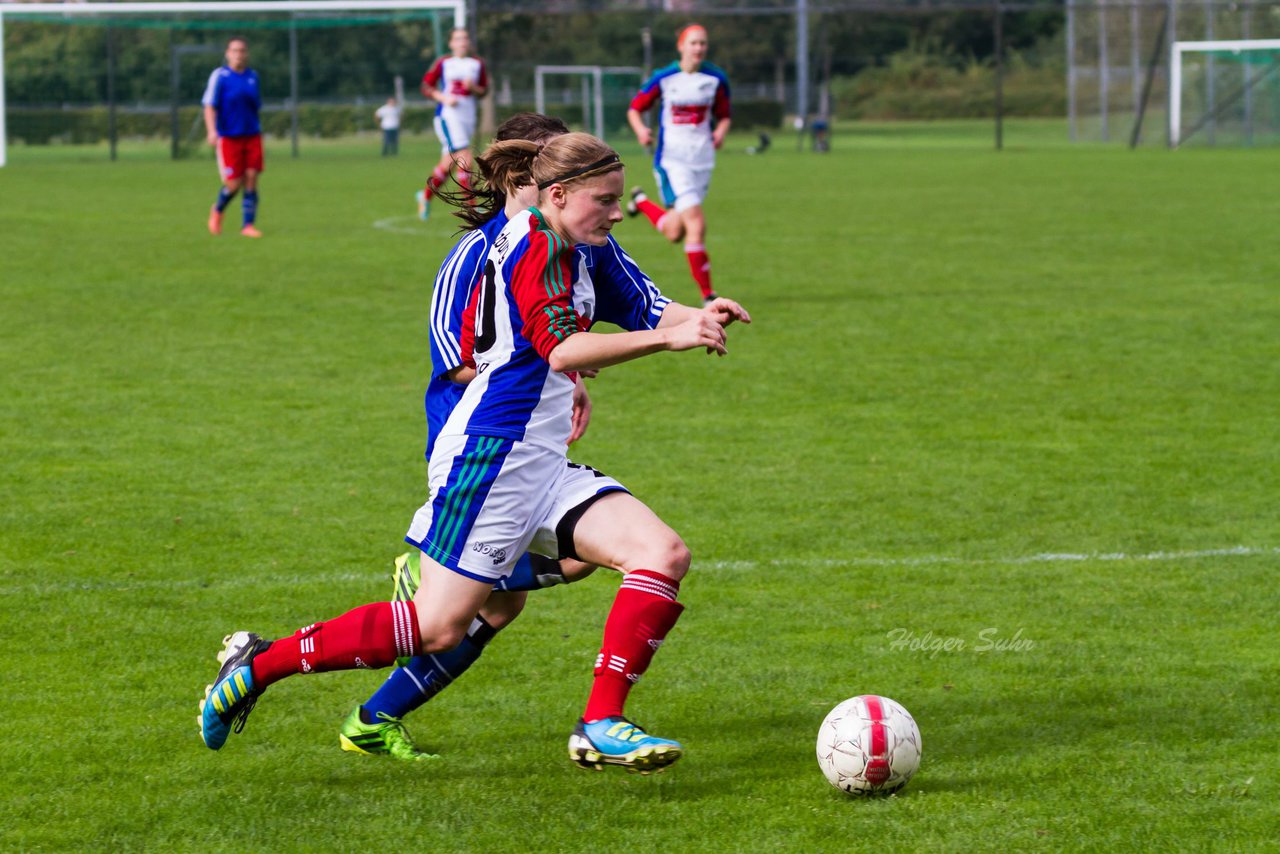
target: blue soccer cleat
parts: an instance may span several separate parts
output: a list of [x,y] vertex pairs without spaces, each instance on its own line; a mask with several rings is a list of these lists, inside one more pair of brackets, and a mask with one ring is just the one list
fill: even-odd
[[270,642],[253,633],[240,631],[223,638],[224,649],[216,656],[222,666],[214,683],[206,688],[205,696],[200,703],[200,722],[202,738],[207,747],[214,750],[220,749],[232,731],[240,732],[260,693],[253,684],[251,665],[253,658],[270,646]]
[[580,720],[569,740],[568,746],[570,759],[582,768],[601,770],[607,765],[617,765],[625,768],[630,772],[645,775],[661,771],[679,759],[684,751],[678,742],[649,735],[641,728],[624,717],[612,716],[590,723]]

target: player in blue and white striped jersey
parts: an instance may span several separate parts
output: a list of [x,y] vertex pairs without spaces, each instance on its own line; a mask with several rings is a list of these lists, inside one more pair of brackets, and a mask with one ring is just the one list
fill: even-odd
[[[526,591],[583,579],[596,567],[570,558],[558,561],[526,551],[510,574],[495,585],[497,589],[460,645],[449,652],[407,660],[371,698],[354,711],[342,728],[341,743],[345,749],[412,760],[420,756],[399,720],[429,700],[476,662],[492,635],[515,619],[524,607]],[[438,435],[462,397],[475,368],[467,365],[464,350],[471,338],[465,327],[474,317],[466,312],[483,274],[484,264],[494,239],[508,223],[509,217],[536,199],[536,187],[510,194],[493,192],[478,199],[471,193],[460,208],[472,227],[450,251],[436,276],[431,298],[429,339],[432,369],[424,399],[428,428],[427,457],[431,456]],[[604,246],[579,245],[574,280],[600,282],[600,294],[629,291],[640,298],[628,302],[632,309],[609,305],[602,307],[602,317],[620,316],[624,326],[656,327],[669,301],[611,236]],[[497,139],[527,139],[539,141],[569,132],[559,119],[527,113],[514,116],[498,128]],[[415,550],[397,559],[395,596],[410,599],[418,584],[420,551]],[[589,421],[590,401],[580,378],[575,384],[570,444],[580,438]]]

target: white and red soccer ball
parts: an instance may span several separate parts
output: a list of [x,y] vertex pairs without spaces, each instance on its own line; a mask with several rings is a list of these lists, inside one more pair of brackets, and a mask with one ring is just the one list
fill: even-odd
[[905,786],[919,766],[922,754],[922,742],[918,727],[909,712],[894,700],[877,695],[861,695],[842,702],[827,715],[820,728],[817,740],[817,759],[824,774],[833,786],[854,795],[886,795],[895,793]]

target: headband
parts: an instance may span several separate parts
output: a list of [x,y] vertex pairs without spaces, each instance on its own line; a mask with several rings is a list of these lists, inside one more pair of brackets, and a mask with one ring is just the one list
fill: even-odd
[[555,178],[540,182],[537,186],[538,190],[543,190],[555,183],[562,183],[566,181],[603,167],[614,164],[620,164],[620,158],[615,152],[589,165],[569,172]]

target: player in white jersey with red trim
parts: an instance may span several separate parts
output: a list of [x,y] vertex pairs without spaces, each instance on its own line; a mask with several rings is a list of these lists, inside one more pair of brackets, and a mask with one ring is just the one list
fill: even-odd
[[642,113],[661,101],[659,126],[654,153],[654,171],[663,205],[651,201],[639,187],[633,188],[627,212],[633,216],[642,212],[671,243],[682,240],[693,279],[706,303],[717,298],[712,286],[710,262],[705,248],[706,224],[702,206],[708,190],[717,150],[722,145],[731,123],[729,84],[724,71],[705,61],[708,45],[706,29],[693,23],[681,30],[676,41],[681,59],[657,71],[635,95],[626,116],[639,142],[646,147],[656,142],[653,132],[644,124]]
[[449,41],[450,55],[437,58],[423,78],[421,88],[423,94],[437,103],[434,121],[435,132],[442,145],[441,157],[422,189],[416,195],[419,218],[428,219],[430,199],[454,172],[461,186],[467,186],[471,167],[471,141],[477,126],[477,100],[486,94],[489,86],[486,68],[481,59],[470,55],[471,47],[470,35],[464,27],[451,30]]

